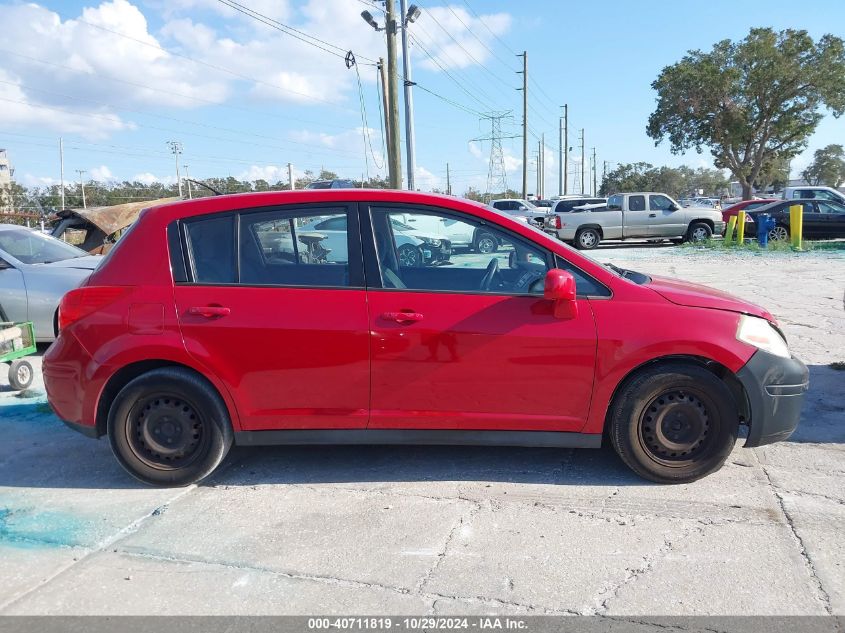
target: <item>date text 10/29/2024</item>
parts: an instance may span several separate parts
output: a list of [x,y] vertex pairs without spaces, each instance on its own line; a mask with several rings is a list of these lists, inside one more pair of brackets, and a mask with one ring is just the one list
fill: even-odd
[[353,631],[372,630],[527,630],[527,622],[522,618],[481,616],[477,617],[445,617],[422,616],[418,617],[321,617],[308,618],[308,630],[349,630]]

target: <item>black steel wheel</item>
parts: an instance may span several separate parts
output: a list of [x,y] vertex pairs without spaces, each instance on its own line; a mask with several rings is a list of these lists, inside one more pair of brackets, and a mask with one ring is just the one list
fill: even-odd
[[722,380],[703,366],[673,360],[644,368],[625,381],[615,396],[608,413],[608,430],[612,444],[622,460],[633,470],[646,479],[661,483],[688,483],[720,469],[735,445],[739,422],[738,407],[730,390]]
[[227,410],[219,394],[206,379],[186,368],[178,367],[164,367],[138,376],[121,389],[110,407],[107,431],[113,451],[120,464],[133,476],[147,484],[177,486],[195,483],[210,474],[222,461],[232,444],[233,434]]

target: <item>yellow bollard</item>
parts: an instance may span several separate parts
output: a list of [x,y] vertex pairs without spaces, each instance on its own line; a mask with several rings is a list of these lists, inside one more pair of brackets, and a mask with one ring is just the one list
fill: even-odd
[[789,207],[790,211],[790,234],[792,247],[799,250],[802,248],[803,218],[803,209],[802,205],[793,205]]
[[744,236],[746,220],[746,212],[742,210],[738,212],[736,225],[737,229],[737,241],[738,245],[744,245]]
[[733,237],[734,229],[736,225],[737,216],[731,216],[728,221],[728,222],[724,239],[724,243],[728,245],[732,243]]

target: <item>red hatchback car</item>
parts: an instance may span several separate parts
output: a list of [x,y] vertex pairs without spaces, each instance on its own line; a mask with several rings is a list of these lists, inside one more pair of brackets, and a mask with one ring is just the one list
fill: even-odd
[[[754,200],[743,200],[722,210],[722,214],[723,220],[726,226],[730,218],[738,215],[739,211],[743,210],[747,212],[758,209],[761,207],[777,201],[776,199],[756,199]],[[750,216],[747,216],[747,222],[751,222]]]
[[[533,227],[484,206],[455,198],[406,192],[349,189],[232,195],[173,203],[146,210],[82,287],[67,294],[60,304],[58,339],[45,354],[43,368],[50,405],[69,426],[93,438],[107,435],[119,463],[139,480],[158,485],[184,485],[205,478],[221,463],[232,444],[470,444],[599,448],[605,434],[624,462],[643,477],[659,482],[688,482],[718,470],[734,447],[740,424],[749,426],[745,447],[785,440],[796,427],[809,376],[806,366],[791,356],[773,315],[758,307],[709,288],[598,264]],[[420,234],[432,245],[441,233],[493,237],[494,251],[485,254],[453,247],[448,261],[402,265],[397,246]],[[313,230],[318,219],[327,231]]]

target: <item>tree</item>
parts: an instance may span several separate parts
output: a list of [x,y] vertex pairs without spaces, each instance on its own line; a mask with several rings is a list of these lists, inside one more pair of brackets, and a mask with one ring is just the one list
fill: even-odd
[[684,165],[676,168],[663,166],[656,168],[649,163],[640,162],[628,164],[621,164],[604,176],[599,194],[606,196],[613,193],[639,191],[653,191],[666,193],[677,198],[701,192],[705,195],[718,196],[725,192],[729,184],[723,172],[719,170],[704,168],[694,169]]
[[668,137],[673,154],[693,148],[700,153],[703,147],[709,147],[719,168],[728,168],[742,185],[744,200],[751,197],[752,186],[764,165],[777,157],[789,160],[803,149],[822,117],[821,108],[826,106],[836,118],[845,112],[845,42],[830,34],[822,36],[817,44],[805,31],[788,29],[777,33],[768,28],[753,28],[745,39],[737,43],[727,40],[717,43],[710,52],[690,51],[680,62],[664,68],[651,86],[657,91],[657,108],[649,117],[647,131],[657,144]]
[[841,144],[832,144],[815,151],[813,162],[801,173],[804,180],[813,185],[827,185],[833,187],[839,187],[845,179],[845,151]]

